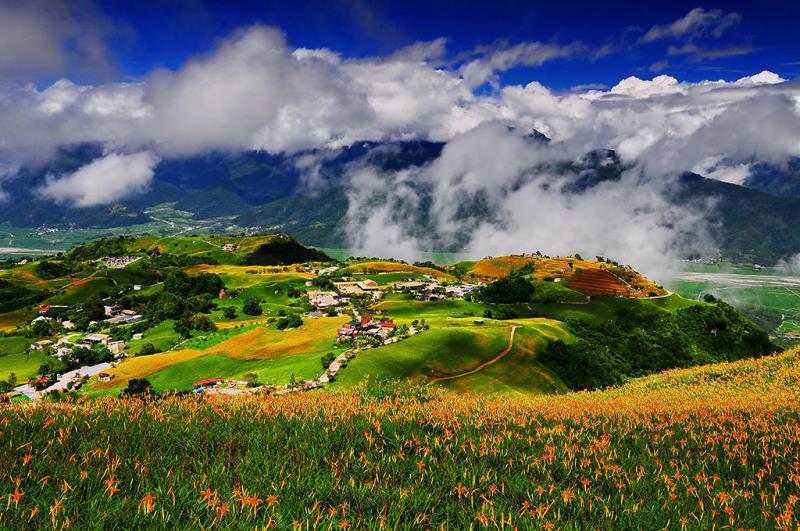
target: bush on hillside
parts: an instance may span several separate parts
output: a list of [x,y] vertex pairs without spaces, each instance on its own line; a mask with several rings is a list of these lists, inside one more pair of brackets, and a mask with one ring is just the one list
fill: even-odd
[[18,285],[6,280],[0,280],[0,313],[8,312],[39,303],[50,296],[50,292],[45,290],[41,291],[36,291],[20,285]]
[[534,293],[534,287],[530,280],[521,275],[510,274],[505,277],[482,287],[476,292],[476,298],[481,301],[486,303],[501,304],[508,304],[529,302]]
[[296,328],[300,327],[303,323],[302,319],[299,315],[295,314],[290,314],[277,320],[276,326],[279,330],[283,330],[291,328]]
[[260,301],[257,299],[252,297],[247,299],[244,303],[242,311],[247,315],[253,316],[257,316],[262,315],[263,311],[260,305]]
[[149,380],[143,378],[141,379],[131,379],[128,383],[127,387],[121,392],[120,396],[123,397],[149,396],[155,394],[155,393]]
[[261,265],[265,266],[284,265],[306,262],[328,262],[333,260],[328,255],[321,251],[303,246],[293,239],[287,236],[275,236],[273,240],[260,246],[254,251],[246,256],[244,260],[246,265]]
[[64,277],[69,275],[75,271],[75,265],[73,264],[57,261],[52,261],[44,260],[37,263],[35,267],[36,274],[42,279],[47,280]]

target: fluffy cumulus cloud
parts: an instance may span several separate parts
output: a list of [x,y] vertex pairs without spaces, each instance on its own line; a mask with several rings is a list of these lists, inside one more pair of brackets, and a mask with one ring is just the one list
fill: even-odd
[[151,182],[158,159],[153,153],[147,151],[128,155],[115,153],[109,154],[82,167],[75,172],[58,178],[49,177],[46,184],[39,190],[40,194],[59,202],[67,202],[79,207],[86,207],[110,203],[137,192],[143,191]]
[[[420,204],[433,200],[430,221],[440,242],[463,240],[472,254],[540,248],[553,252],[583,251],[630,256],[663,254],[692,217],[669,206],[662,198],[672,176],[691,169],[728,182],[743,182],[753,160],[780,164],[800,154],[800,85],[767,71],[733,81],[684,82],[664,74],[648,80],[630,76],[608,90],[586,87],[558,93],[535,81],[522,85],[501,86],[496,75],[517,65],[535,65],[581,54],[591,58],[592,51],[577,43],[563,46],[537,42],[494,45],[448,60],[445,39],[418,43],[384,57],[350,59],[333,50],[293,48],[276,28],[256,26],[237,31],[205,55],[197,56],[176,69],[156,71],[134,82],[81,85],[65,79],[41,89],[29,84],[0,86],[0,160],[6,169],[46,156],[59,146],[80,142],[102,142],[108,155],[70,175],[54,176],[41,193],[80,206],[113,202],[148,185],[158,158],[200,153],[211,149],[292,152],[315,149],[327,152],[360,140],[425,139],[450,142],[441,158],[426,168],[379,176],[366,167],[352,171],[349,218],[354,248],[365,248],[370,242],[385,241],[388,253],[410,255],[426,247],[425,236],[408,228]],[[605,185],[586,195],[557,193],[568,184],[544,171],[530,173],[530,169],[555,160],[573,160],[599,148],[615,150],[630,169],[623,180]],[[673,24],[649,29],[645,40],[720,33],[737,21],[734,16],[716,11],[695,10]],[[547,147],[531,148],[517,133],[536,129],[553,140]],[[379,201],[369,193],[377,179],[389,179],[391,193]],[[497,213],[491,223],[468,214],[467,204]],[[298,159],[313,171],[313,158]],[[376,226],[380,237],[364,237]],[[423,202],[419,189],[431,194]]]
[[[552,165],[576,154],[568,145],[541,145],[497,122],[488,122],[456,137],[445,147],[441,157],[428,166],[393,173],[387,186],[386,175],[378,175],[373,168],[360,168],[353,171],[348,217],[351,248],[364,255],[392,255],[414,260],[424,251],[456,245],[464,248],[463,256],[470,258],[538,250],[557,256],[577,252],[624,257],[648,273],[662,276],[672,264],[684,233],[702,231],[698,214],[670,203],[664,198],[668,180],[643,179],[639,172],[627,172],[620,181],[603,183],[588,193],[579,193],[570,188],[575,179],[552,171]],[[427,226],[419,227],[418,213],[421,205],[427,205]]]

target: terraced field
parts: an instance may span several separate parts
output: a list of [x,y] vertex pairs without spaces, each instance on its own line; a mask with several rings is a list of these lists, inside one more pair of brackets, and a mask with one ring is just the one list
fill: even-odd
[[589,296],[612,296],[639,297],[664,296],[668,292],[652,281],[630,269],[599,261],[578,259],[574,257],[559,257],[553,258],[536,255],[525,255],[483,259],[473,263],[467,271],[469,277],[484,280],[494,280],[504,277],[516,268],[534,264],[533,278],[537,280],[561,280],[569,288]]
[[593,296],[621,296],[626,294],[631,290],[619,278],[606,271],[598,269],[577,269],[573,275],[569,276],[566,280],[566,285],[570,288],[585,294]]

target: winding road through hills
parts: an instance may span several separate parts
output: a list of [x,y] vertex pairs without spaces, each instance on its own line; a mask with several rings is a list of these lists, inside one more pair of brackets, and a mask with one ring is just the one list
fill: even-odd
[[488,366],[489,366],[499,361],[512,350],[515,332],[518,326],[512,326],[508,346],[496,356],[473,369],[456,375],[435,378],[431,379],[431,383],[433,383],[455,379],[476,373]]

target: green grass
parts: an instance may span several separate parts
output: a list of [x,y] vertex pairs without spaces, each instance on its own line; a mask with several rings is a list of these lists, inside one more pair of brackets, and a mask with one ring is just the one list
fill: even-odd
[[337,375],[337,386],[352,386],[368,376],[393,379],[408,379],[422,381],[435,377],[452,375],[467,371],[494,357],[507,346],[510,330],[508,326],[494,321],[482,326],[470,326],[464,325],[448,327],[434,328],[397,343],[358,352],[356,357]]
[[130,355],[134,355],[138,354],[144,344],[151,343],[159,350],[164,351],[168,350],[179,342],[180,337],[174,330],[174,320],[165,320],[144,332],[142,339],[130,341],[127,345],[128,351]]
[[[171,390],[185,391],[192,389],[192,383],[205,378],[244,379],[244,375],[250,373],[256,374],[260,383],[284,384],[288,382],[292,375],[301,380],[310,380],[320,375],[322,371],[320,360],[326,351],[318,351],[266,359],[247,359],[233,358],[220,354],[211,354],[169,366],[146,377],[158,391]],[[120,389],[112,389],[109,393],[117,394]],[[335,351],[332,347],[329,351]]]
[[[489,395],[497,394],[504,395],[528,396],[532,394],[559,394],[569,391],[560,379],[536,360],[536,353],[544,349],[551,339],[543,333],[542,329],[529,326],[524,326],[516,330],[514,344],[509,354],[496,363],[488,366],[473,374],[439,383],[452,391],[463,392],[478,392]],[[560,338],[567,339],[568,335],[565,331],[548,328],[547,333],[557,333]]]
[[82,284],[69,286],[63,294],[58,295],[48,298],[46,303],[51,304],[56,304],[77,305],[91,299],[102,298],[101,294],[109,295],[115,293],[118,289],[109,278],[102,277],[97,277],[88,280]]
[[436,317],[462,317],[469,313],[479,318],[487,307],[483,304],[454,299],[424,302],[411,299],[405,295],[399,294],[398,296],[389,298],[377,306],[393,317],[413,319]]
[[23,383],[28,379],[36,375],[40,366],[45,363],[52,360],[51,357],[39,350],[28,352],[27,348],[33,341],[29,339],[21,337],[5,337],[0,339],[0,380],[7,380],[12,371],[16,375],[19,383]]
[[4,356],[12,354],[17,354],[25,352],[33,340],[31,339],[19,336],[13,336],[9,337],[0,337],[0,356]]
[[370,279],[375,281],[381,286],[385,286],[410,279],[416,281],[427,281],[426,277],[420,273],[410,272],[389,272],[387,273],[355,274],[351,275],[355,280],[363,280]]

